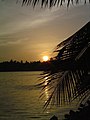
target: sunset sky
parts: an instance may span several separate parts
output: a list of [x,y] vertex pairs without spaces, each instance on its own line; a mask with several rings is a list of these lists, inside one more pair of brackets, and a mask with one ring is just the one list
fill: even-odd
[[42,8],[42,9],[38,6],[34,9],[30,6],[23,6],[22,8],[20,3],[16,4],[15,0],[4,0],[3,2],[0,0],[0,62],[2,61],[6,61],[11,59],[19,61],[23,60],[24,61],[35,61],[39,60],[42,61],[43,56],[46,55],[50,57],[52,56],[52,53],[56,45],[67,38],[78,30],[84,25],[88,22],[90,21],[90,4],[83,5],[83,3],[81,3],[78,5],[72,5],[67,9],[68,8],[64,6],[60,8],[61,7],[55,7],[51,9],[47,8]]

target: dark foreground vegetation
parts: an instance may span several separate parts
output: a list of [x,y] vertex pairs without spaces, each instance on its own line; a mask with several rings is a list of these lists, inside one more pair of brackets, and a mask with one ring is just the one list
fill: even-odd
[[[47,71],[46,76],[44,75],[48,79],[44,79],[42,83],[44,85],[43,91],[48,88],[48,90],[49,96],[47,101],[44,106],[45,106],[46,109],[48,105],[51,104],[51,105],[56,104],[59,106],[70,103],[76,99],[78,99],[80,104],[81,103],[85,102],[88,100],[90,100],[90,22],[89,22],[74,34],[67,39],[57,45],[55,52],[57,52],[57,54],[56,58],[57,62],[56,62],[51,70],[52,71]],[[65,120],[90,120],[90,104],[88,101],[87,106],[85,106],[83,105],[78,108],[80,109],[75,112],[71,110],[69,114],[67,115],[65,115]],[[47,82],[47,86],[46,83],[44,86],[45,80]],[[54,117],[56,119],[50,119],[53,120],[58,120]]]
[[69,114],[67,114],[65,115],[65,119],[63,120],[90,120],[90,101],[87,101],[86,105],[81,104],[77,111],[74,111],[70,110]]
[[[67,115],[66,113],[63,120],[90,120],[90,101],[89,100],[84,104],[80,104],[79,108],[75,111],[72,110],[71,109]],[[54,115],[51,119],[50,117],[50,120],[58,120],[57,116]]]

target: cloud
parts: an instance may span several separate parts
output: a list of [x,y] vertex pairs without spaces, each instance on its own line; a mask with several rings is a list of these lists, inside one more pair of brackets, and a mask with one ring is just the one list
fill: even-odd
[[26,58],[31,60],[31,56],[33,60],[40,59],[40,55],[52,52],[54,47],[61,41],[68,37],[83,25],[85,24],[87,20],[90,20],[90,18],[89,5],[83,5],[71,7],[71,5],[68,11],[66,7],[57,8],[57,7],[50,9],[42,9],[37,6],[37,8],[33,9],[29,6],[27,6],[21,7],[20,4],[16,4],[14,0],[6,0],[3,2],[0,1],[0,54],[3,60],[4,59],[8,59],[13,57],[14,58],[22,59],[23,57],[24,61]]
[[0,8],[0,46],[14,45],[22,43],[21,44],[25,43],[24,41],[28,40],[29,41],[30,41],[29,39],[33,40],[32,39],[32,36],[36,35],[34,33],[34,29],[38,28],[39,30],[40,28],[40,26],[44,25],[50,22],[60,16],[56,14],[59,9],[57,8],[51,9],[53,10],[45,9],[40,9],[40,8],[36,10],[30,9],[32,8],[24,7],[16,6],[15,3],[11,2],[12,3],[8,2],[5,2],[5,4],[3,3],[1,3]]
[[17,6],[13,4],[16,4],[11,2],[11,4],[9,3],[8,5],[7,3],[3,5],[3,3],[0,9],[0,27],[1,25],[0,35],[11,34],[15,33],[16,32],[20,32],[18,31],[24,30],[29,28],[31,29],[39,26],[54,19],[58,17],[58,16],[54,14],[58,9],[57,7],[57,9],[55,8],[51,11],[47,9],[43,10],[45,9],[38,9],[36,10],[30,9],[27,7],[15,7]]

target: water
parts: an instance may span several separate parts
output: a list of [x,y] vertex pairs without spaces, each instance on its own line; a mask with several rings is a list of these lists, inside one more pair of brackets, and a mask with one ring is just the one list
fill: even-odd
[[36,88],[35,85],[37,82],[38,77],[39,77],[41,72],[0,72],[0,120],[48,120],[54,115],[58,116],[60,120],[62,120],[64,114],[71,109],[71,105],[70,107],[66,107],[58,108],[54,107],[51,109],[47,109],[44,113],[43,111],[44,99],[42,100],[39,99],[40,92],[41,90],[40,88]]

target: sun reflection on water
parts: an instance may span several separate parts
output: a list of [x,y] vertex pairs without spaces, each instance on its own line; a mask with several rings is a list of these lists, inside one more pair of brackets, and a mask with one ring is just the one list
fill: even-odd
[[[48,90],[48,86],[45,87],[45,91],[46,99],[50,98],[49,97]],[[45,77],[45,85],[49,84],[48,83],[48,77]]]

